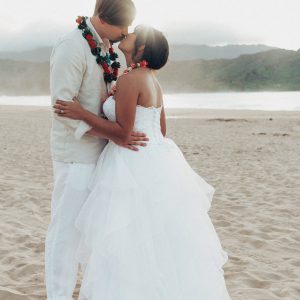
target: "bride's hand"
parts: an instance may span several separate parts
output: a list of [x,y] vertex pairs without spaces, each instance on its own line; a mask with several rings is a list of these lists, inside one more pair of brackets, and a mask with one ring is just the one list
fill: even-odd
[[149,139],[144,133],[140,132],[133,132],[132,131],[131,136],[129,141],[127,145],[116,140],[113,141],[120,146],[121,146],[134,151],[139,151],[139,148],[136,146],[141,146],[143,147],[147,146],[147,143],[144,143],[150,140]]
[[75,96],[72,100],[74,101],[69,101],[57,100],[53,108],[55,108],[54,113],[61,117],[66,117],[72,119],[78,120],[82,120],[85,112],[85,110],[80,104],[80,103],[76,97]]

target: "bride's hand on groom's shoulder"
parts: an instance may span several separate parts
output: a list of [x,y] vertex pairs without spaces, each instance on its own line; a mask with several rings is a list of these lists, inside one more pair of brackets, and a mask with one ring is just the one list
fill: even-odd
[[136,146],[140,146],[144,147],[147,146],[147,143],[145,142],[149,141],[149,138],[147,138],[146,134],[145,134],[141,132],[132,132],[130,138],[130,139],[127,144],[121,143],[117,141],[113,141],[118,145],[134,151],[138,151],[140,149]]
[[55,109],[54,111],[57,115],[61,117],[65,117],[76,120],[81,120],[83,119],[85,110],[84,109],[80,104],[80,103],[76,97],[75,96],[72,100],[74,101],[68,101],[60,100],[58,99],[53,107]]

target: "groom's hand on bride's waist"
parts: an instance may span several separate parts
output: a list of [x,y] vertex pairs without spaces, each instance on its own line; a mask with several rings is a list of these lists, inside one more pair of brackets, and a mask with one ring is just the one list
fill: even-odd
[[143,147],[147,146],[147,143],[145,142],[149,141],[149,138],[147,138],[146,134],[145,134],[141,132],[132,132],[131,135],[129,142],[126,144],[121,143],[117,141],[113,141],[117,144],[121,146],[134,151],[139,151],[138,146],[142,146]]

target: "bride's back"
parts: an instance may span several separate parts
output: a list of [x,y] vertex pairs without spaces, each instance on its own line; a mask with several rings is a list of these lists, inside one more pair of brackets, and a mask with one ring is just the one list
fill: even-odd
[[[155,70],[161,69],[167,62],[169,54],[169,47],[168,42],[163,34],[159,31],[153,28],[147,27],[141,25],[136,27],[133,33],[130,34],[120,42],[119,49],[124,53],[126,60],[128,66],[133,62],[141,65],[133,66],[125,74],[118,78],[115,98],[119,104],[116,107],[116,113],[118,120],[126,131],[126,139],[131,131],[133,125],[140,124],[148,124],[147,128],[149,128],[149,123],[145,121],[151,119],[153,124],[160,125],[161,131],[164,136],[166,132],[165,117],[163,102],[162,90],[159,83],[154,74]],[[136,104],[138,112],[135,119],[134,107]],[[142,121],[141,115],[145,115],[144,121],[140,122],[135,122],[137,119]],[[155,116],[155,123],[151,116]],[[119,102],[118,99],[125,100]],[[148,112],[152,110],[156,112]]]
[[163,104],[163,95],[161,87],[154,73],[154,71],[148,68],[141,69],[133,70],[131,75],[136,82],[139,90],[139,95],[137,100],[137,104],[144,107],[161,107]]

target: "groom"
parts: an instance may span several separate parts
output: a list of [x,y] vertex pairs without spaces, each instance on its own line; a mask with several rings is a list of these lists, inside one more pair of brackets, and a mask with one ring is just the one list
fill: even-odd
[[[84,122],[63,118],[53,114],[51,136],[51,149],[53,161],[54,183],[51,205],[51,219],[46,236],[45,247],[45,280],[47,291],[47,300],[71,300],[77,279],[78,265],[75,258],[80,236],[74,225],[75,219],[88,195],[88,183],[97,161],[107,141],[99,136],[97,131]],[[76,96],[84,107],[94,113],[99,115],[100,107],[100,100],[106,97],[110,87],[106,86],[103,76],[103,69],[98,65],[87,41],[82,35],[82,31],[76,28],[62,38],[54,47],[50,61],[50,84],[52,104],[58,99],[69,100]],[[109,41],[121,41],[128,33],[128,27],[132,22],[135,16],[135,6],[131,0],[97,0],[93,16],[85,21],[90,29],[94,38],[100,46],[104,54],[109,52]],[[135,145],[145,146],[143,142],[148,140],[143,133],[132,133],[131,143],[123,146],[136,151]]]

